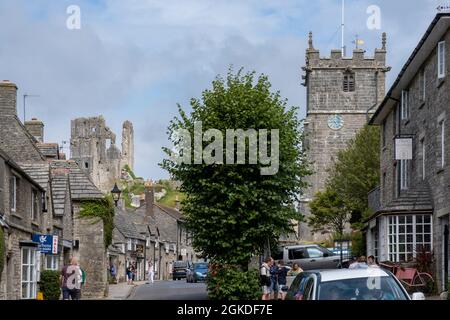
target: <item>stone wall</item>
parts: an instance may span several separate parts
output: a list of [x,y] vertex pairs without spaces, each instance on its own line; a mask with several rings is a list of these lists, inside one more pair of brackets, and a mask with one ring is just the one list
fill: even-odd
[[86,273],[86,286],[83,292],[83,297],[98,298],[104,297],[107,290],[107,263],[106,250],[104,244],[104,235],[103,222],[99,221],[94,224],[95,220],[82,218],[79,215],[81,203],[74,203],[74,240],[79,240],[79,248],[74,250],[74,255],[78,257],[80,266]]

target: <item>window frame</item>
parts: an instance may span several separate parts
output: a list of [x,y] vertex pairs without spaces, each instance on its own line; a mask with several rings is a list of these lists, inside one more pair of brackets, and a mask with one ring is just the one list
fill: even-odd
[[401,120],[408,120],[409,118],[409,90],[402,90],[401,97]]
[[35,223],[38,219],[39,208],[38,203],[38,193],[36,189],[32,188],[31,193],[31,220]]
[[[47,270],[51,270],[58,271],[59,269],[59,255],[57,255],[47,254],[45,258],[45,269]],[[50,268],[49,265],[49,261],[50,263]],[[50,257],[50,262],[49,260]]]
[[343,75],[343,92],[355,92],[356,87],[355,74],[354,72],[346,71]]
[[[38,268],[37,270],[38,265],[37,260],[37,252],[36,248],[30,247],[21,247],[21,269],[20,278],[21,282],[20,291],[20,295],[21,299],[28,300],[35,299],[37,291],[37,276]],[[28,278],[24,279],[24,267],[27,267],[27,277]],[[24,263],[24,255],[25,251],[27,255],[27,263]],[[24,297],[23,287],[25,283],[26,288],[26,292]]]
[[18,212],[17,211],[17,194],[18,196],[17,188],[18,184],[17,181],[18,179],[13,173],[10,178],[10,211],[14,213]]
[[438,41],[437,52],[438,62],[437,66],[438,78],[439,79],[445,78],[446,74],[446,70],[445,51],[445,41],[440,41],[439,43]]

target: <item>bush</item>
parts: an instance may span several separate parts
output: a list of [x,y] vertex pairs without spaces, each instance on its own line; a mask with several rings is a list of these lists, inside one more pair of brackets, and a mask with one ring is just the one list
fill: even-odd
[[209,299],[214,300],[255,300],[259,299],[261,295],[260,292],[259,275],[258,270],[254,269],[247,271],[241,271],[238,267],[230,266],[222,267],[224,266],[216,266],[208,273],[207,280],[207,288]]
[[365,256],[366,254],[366,240],[364,234],[360,231],[358,231],[353,233],[352,238],[352,255],[355,257]]
[[41,271],[40,290],[43,294],[45,300],[59,300],[60,294],[60,283],[59,279],[60,277],[60,273],[59,271],[49,270]]

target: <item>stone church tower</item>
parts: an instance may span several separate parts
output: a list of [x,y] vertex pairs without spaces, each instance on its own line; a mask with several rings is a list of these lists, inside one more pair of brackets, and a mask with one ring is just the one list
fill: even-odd
[[[386,66],[386,36],[383,32],[381,49],[376,49],[373,57],[365,57],[363,49],[354,49],[352,57],[342,57],[342,50],[331,50],[331,57],[320,57],[319,51],[314,48],[313,44],[312,33],[309,33],[309,45],[306,51],[306,66],[302,68],[305,73],[303,77],[307,93],[307,114],[305,124],[305,145],[313,173],[308,179],[310,186],[301,197],[300,212],[308,216],[310,212],[308,204],[317,192],[323,189],[328,177],[328,170],[332,165],[339,150],[345,149],[348,141],[366,124],[370,113],[374,111],[385,95],[385,73],[391,69]],[[301,223],[299,229],[299,241],[319,241],[328,238],[329,234],[313,234],[306,223]]]

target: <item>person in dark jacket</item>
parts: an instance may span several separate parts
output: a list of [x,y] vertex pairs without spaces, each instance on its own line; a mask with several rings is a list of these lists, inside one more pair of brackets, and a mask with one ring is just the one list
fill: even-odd
[[260,270],[260,282],[262,289],[262,300],[270,300],[271,288],[271,280],[270,269],[273,264],[273,258],[269,257],[265,259],[264,263],[262,263]]
[[287,275],[289,270],[288,269],[285,265],[284,267],[284,263],[281,259],[278,263],[278,300],[284,300],[285,296],[285,292],[282,291],[283,287],[285,287],[287,284]]
[[277,264],[275,263],[274,262],[270,269],[271,281],[271,291],[273,294],[273,298],[275,301],[278,297],[279,286],[278,283],[278,273],[279,269]]

